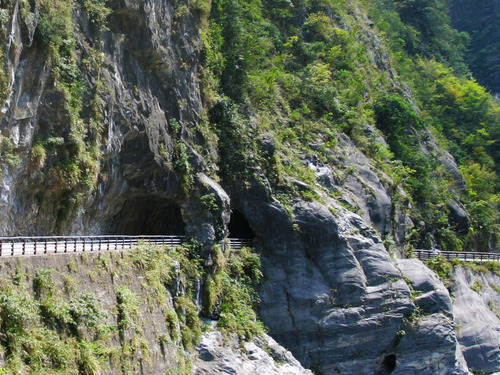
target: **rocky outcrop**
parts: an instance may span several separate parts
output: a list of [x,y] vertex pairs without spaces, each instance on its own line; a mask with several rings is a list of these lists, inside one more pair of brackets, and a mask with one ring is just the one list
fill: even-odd
[[457,329],[457,336],[463,350],[464,356],[470,368],[487,374],[500,372],[500,277],[489,271],[476,272],[462,267],[457,267],[454,271],[451,289],[454,298],[453,303],[453,308]]
[[[453,319],[452,300],[448,291],[439,278],[418,259],[398,259],[397,264],[403,275],[407,279],[412,290],[414,300],[419,310],[407,323],[398,348],[398,357],[402,363],[393,374],[405,374],[410,373],[429,374],[469,374],[468,368],[457,340],[457,336],[455,332],[455,323]],[[414,349],[416,354],[411,354]]]
[[[272,337],[289,349],[307,367],[329,374],[385,374],[391,373],[410,374],[431,373],[437,367],[440,374],[468,374],[466,368],[460,361],[460,352],[454,332],[454,326],[450,316],[450,298],[445,292],[435,298],[440,307],[434,310],[429,306],[430,317],[412,320],[417,312],[415,302],[424,304],[424,299],[418,302],[412,300],[410,288],[374,230],[359,216],[348,212],[327,196],[321,196],[324,203],[295,201],[288,211],[277,201],[268,196],[264,186],[256,184],[231,196],[240,197],[233,202],[246,217],[257,235],[256,246],[261,253],[264,282],[260,290],[261,301],[260,314]],[[423,289],[437,282],[435,275],[429,271],[421,276]],[[428,357],[429,350],[437,354]]]
[[448,291],[436,274],[429,269],[419,259],[397,259],[397,265],[402,273],[409,281],[414,294],[415,302],[421,309],[427,313],[443,313],[449,317],[453,317],[452,306],[452,301]]
[[266,374],[273,375],[312,375],[312,372],[303,368],[297,360],[287,351],[279,345],[269,336],[265,334],[251,342],[245,342],[241,343],[234,338],[229,342],[218,332],[210,332],[204,334],[198,347],[199,355],[199,359],[195,361],[193,373],[197,375],[227,374],[242,375]]
[[[177,12],[174,3],[167,1],[110,1],[109,27],[99,31],[84,9],[74,9],[71,20],[74,34],[66,36],[79,52],[74,58],[77,75],[81,74],[83,104],[80,113],[71,113],[69,94],[59,83],[49,48],[35,31],[42,16],[37,6],[31,9],[17,0],[12,7],[1,11],[8,15],[8,25],[11,31],[5,55],[8,72],[6,79],[8,98],[3,102],[1,121],[3,145],[13,143],[7,151],[14,154],[15,161],[3,167],[0,197],[4,209],[0,213],[1,233],[5,235],[26,234],[138,232],[142,231],[184,234],[185,228],[172,222],[181,220],[181,210],[193,212],[193,204],[184,204],[182,184],[204,185],[195,178],[185,182],[176,165],[189,163],[190,167],[185,173],[196,175],[210,159],[210,146],[204,147],[204,158],[193,148],[194,142],[202,146],[204,139],[197,125],[203,112],[197,75],[200,46],[200,12]],[[138,208],[172,218],[163,228],[150,228],[150,224],[137,222],[133,213]],[[76,144],[74,132],[78,122],[87,129],[82,135],[92,155],[81,154],[83,145]]]

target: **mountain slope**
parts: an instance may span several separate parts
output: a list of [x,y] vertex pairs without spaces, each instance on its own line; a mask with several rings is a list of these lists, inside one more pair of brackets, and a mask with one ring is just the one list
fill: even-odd
[[[271,336],[287,347],[306,366],[320,373],[430,373],[439,365],[443,374],[466,374],[449,311],[425,311],[422,319],[410,285],[391,259],[391,254],[411,253],[413,247],[453,249],[495,250],[499,249],[498,168],[499,105],[480,85],[463,77],[467,69],[461,56],[463,35],[451,28],[444,1],[438,1],[432,12],[409,18],[409,2],[418,9],[430,5],[425,0],[396,3],[389,1],[295,1],[223,0],[206,1],[128,0],[12,0],[1,3],[3,73],[0,77],[2,92],[0,159],[2,163],[0,229],[3,235],[102,233],[139,234],[185,234],[199,241],[197,256],[213,264],[206,285],[217,285],[217,244],[232,232],[251,237],[262,261],[263,282],[259,285],[260,305],[256,307]],[[204,316],[219,317],[218,295],[201,309]],[[437,354],[425,362],[419,360],[430,347]]]

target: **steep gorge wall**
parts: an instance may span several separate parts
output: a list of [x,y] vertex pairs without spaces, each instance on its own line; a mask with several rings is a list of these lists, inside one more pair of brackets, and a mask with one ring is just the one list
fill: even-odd
[[500,337],[500,278],[497,271],[493,272],[487,270],[475,271],[474,268],[457,267],[453,273],[453,281],[450,289],[453,296],[453,307],[457,329],[457,337],[463,349],[464,355],[470,367],[476,371],[483,371],[487,373],[500,373],[500,351],[498,344]]
[[[193,149],[194,141],[203,146],[203,137],[197,127],[202,111],[197,75],[200,46],[200,17],[181,11],[175,12],[175,4],[164,1],[118,1],[110,4],[113,8],[108,29],[95,24],[95,15],[84,7],[69,9],[70,17],[59,21],[69,23],[69,33],[59,36],[75,51],[61,52],[62,47],[52,40],[45,41],[39,24],[60,22],[51,18],[57,4],[36,1],[28,2],[15,1],[3,11],[9,15],[3,24],[4,56],[6,68],[2,123],[3,153],[14,154],[14,160],[4,164],[1,195],[4,207],[1,216],[3,234],[99,233],[122,232],[141,223],[126,223],[127,213],[139,206],[152,211],[163,205],[166,215],[179,216],[181,197],[180,179],[174,171],[176,164],[195,165],[194,174],[202,170],[209,157],[205,160]],[[184,228],[173,222],[174,232],[183,232]],[[72,72],[74,79],[66,83],[63,76]],[[80,106],[71,103],[79,100],[83,100]]]
[[[409,285],[391,258],[382,235],[394,234],[394,241],[402,244],[414,225],[408,214],[411,204],[399,186],[343,134],[330,144],[317,137],[310,149],[325,150],[326,160],[303,154],[300,160],[319,182],[311,184],[289,177],[295,196],[278,200],[279,187],[271,183],[262,167],[256,167],[242,180],[217,177],[216,138],[206,122],[200,86],[201,32],[208,13],[204,3],[186,3],[157,0],[111,0],[107,25],[97,25],[89,5],[72,8],[68,20],[73,35],[64,35],[54,55],[54,41],[46,43],[40,25],[51,20],[46,1],[13,1],[3,8],[9,16],[4,25],[5,97],[2,109],[2,172],[0,230],[3,235],[98,233],[184,233],[200,240],[207,250],[225,235],[232,208],[242,213],[255,235],[255,248],[261,254],[264,278],[260,288],[260,315],[271,336],[288,348],[305,366],[325,374],[466,374],[448,310],[437,310],[421,321],[412,320],[418,310]],[[367,18],[354,11],[369,50],[370,65],[377,66],[385,77],[397,78]],[[457,186],[462,182],[459,171],[450,155],[436,146],[429,133],[425,149],[457,176]],[[273,157],[277,157],[273,138],[258,133],[259,146]],[[369,124],[362,124],[366,140],[385,144],[380,132]],[[144,327],[148,341],[158,327]],[[75,98],[74,90],[84,98],[81,104]],[[170,367],[167,359],[157,369]],[[430,350],[436,354],[423,361]],[[313,199],[302,193],[313,191]],[[92,272],[93,265],[80,272]],[[65,79],[74,74],[77,81]],[[111,289],[107,298],[114,299]]]

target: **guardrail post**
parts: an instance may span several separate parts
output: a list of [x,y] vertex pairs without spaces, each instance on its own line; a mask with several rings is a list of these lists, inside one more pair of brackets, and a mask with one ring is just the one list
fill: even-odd
[[35,240],[33,243],[34,253],[35,256],[37,253],[37,243]]
[[12,242],[11,245],[11,256],[14,256],[14,242]]
[[26,251],[26,239],[23,239],[23,242],[22,255],[25,255]]
[[48,241],[49,240],[45,239],[44,246],[44,254],[47,254],[48,246]]
[[77,240],[75,237],[74,242],[74,252],[77,252]]
[[0,258],[3,254],[3,241],[0,241]]

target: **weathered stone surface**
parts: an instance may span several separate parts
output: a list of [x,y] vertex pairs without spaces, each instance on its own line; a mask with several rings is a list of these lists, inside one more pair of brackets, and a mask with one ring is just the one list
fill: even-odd
[[416,294],[415,300],[419,307],[426,313],[442,313],[449,317],[453,317],[452,306],[452,301],[448,291],[436,274],[429,269],[419,259],[397,259],[397,265],[403,275],[408,278],[411,282]]
[[[459,362],[460,352],[453,333],[453,325],[450,319],[441,314],[433,314],[430,322],[413,328],[401,350],[401,334],[410,329],[405,323],[416,309],[410,297],[410,290],[376,233],[361,217],[344,210],[329,197],[322,197],[325,203],[296,201],[292,208],[292,218],[278,201],[263,202],[263,187],[256,182],[249,189],[230,194],[238,208],[247,218],[257,234],[256,245],[262,254],[264,280],[260,292],[261,299],[260,314],[272,337],[289,349],[307,367],[320,370],[325,374],[384,374],[383,361],[388,356],[397,352],[397,366],[408,370],[403,374],[419,374],[422,368],[415,365],[424,354],[426,346],[440,353],[432,363],[444,362],[442,374],[467,374]],[[421,286],[433,285],[438,280],[428,269],[426,274],[422,275]],[[447,301],[440,301],[440,310],[450,310]],[[437,332],[433,337],[425,338],[433,329]],[[422,343],[410,349],[410,342]],[[449,336],[449,340],[440,340]]]
[[463,205],[457,202],[453,201],[449,201],[447,205],[449,212],[449,220],[451,225],[456,228],[457,233],[461,234],[465,234],[468,232],[470,225],[470,219]]
[[[13,9],[10,39],[16,44],[15,49],[10,41],[5,54],[9,94],[1,110],[2,136],[11,138],[20,160],[16,167],[1,167],[0,203],[5,208],[0,211],[0,234],[15,235],[125,232],[136,224],[118,225],[116,218],[130,216],[127,208],[140,206],[154,211],[156,207],[180,207],[180,182],[173,166],[174,143],[184,142],[194,175],[204,169],[204,164],[209,161],[211,148],[206,146],[203,158],[190,143],[204,144],[204,139],[195,128],[203,111],[197,73],[200,48],[200,18],[187,13],[180,18],[174,14],[174,3],[169,1],[116,0],[108,3],[112,10],[109,20],[109,30],[99,33],[90,24],[86,12],[76,8],[73,17],[78,52],[76,63],[82,66],[97,58],[102,60],[98,74],[91,69],[82,69],[84,82],[88,90],[84,93],[83,102],[92,101],[94,92],[99,94],[97,102],[104,117],[100,122],[100,131],[90,130],[88,142],[95,141],[102,157],[95,161],[99,170],[95,176],[98,181],[96,188],[90,195],[80,194],[79,208],[71,207],[67,198],[75,199],[60,181],[53,178],[53,167],[68,161],[72,154],[71,117],[64,92],[55,84],[54,71],[47,54],[48,49],[33,41],[39,16],[36,5],[29,15],[21,18],[18,1]],[[30,150],[36,139],[44,142],[48,139],[60,139],[63,144],[56,153],[49,152],[45,164],[34,169],[30,162]],[[216,238],[213,220],[203,224],[207,227],[205,232],[190,230],[196,223],[187,228],[189,232],[198,232],[203,240]],[[89,114],[85,104],[81,115],[84,126],[89,127]],[[204,210],[190,205],[191,219]],[[175,117],[180,127],[174,134],[170,123]],[[167,208],[164,216],[172,215]],[[61,221],[62,211],[67,219]]]
[[462,267],[456,267],[451,288],[453,298],[453,310],[457,327],[457,333],[458,339],[463,349],[464,356],[470,368],[479,371],[490,373],[500,371],[500,277],[492,273],[487,272],[477,273]]
[[[453,321],[442,314],[432,314],[432,315],[414,318],[416,319],[405,327],[404,334],[399,344],[395,353],[396,359],[396,365],[393,372],[386,371],[385,373],[390,373],[394,375],[419,374],[420,375],[461,375],[470,374],[464,360],[456,338]],[[382,369],[389,370],[387,363],[382,363]]]
[[198,349],[199,353],[199,358],[194,364],[194,374],[199,375],[225,374],[244,375],[264,374],[275,375],[312,375],[312,372],[303,368],[297,360],[290,353],[280,346],[270,337],[264,334],[261,338],[257,338],[252,342],[238,342],[237,338],[227,343],[219,332],[210,332],[203,335]]
[[328,189],[337,193],[342,192],[342,199],[351,206],[359,209],[363,218],[382,234],[391,233],[391,219],[393,214],[391,197],[381,180],[380,172],[375,169],[369,159],[356,148],[353,142],[346,137],[340,137],[340,141],[337,150],[342,156],[338,162],[345,168],[340,175],[336,176],[328,165],[315,164],[311,163],[309,165],[315,172],[320,182]]

